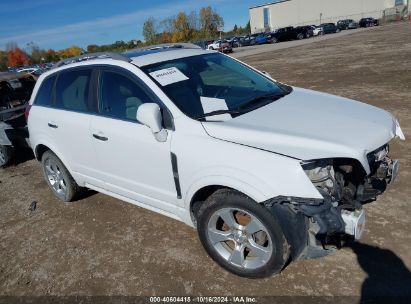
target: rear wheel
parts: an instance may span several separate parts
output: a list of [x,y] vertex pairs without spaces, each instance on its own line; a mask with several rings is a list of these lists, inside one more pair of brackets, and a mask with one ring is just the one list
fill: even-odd
[[301,40],[304,39],[304,35],[301,33],[297,35],[297,39]]
[[42,167],[44,176],[51,190],[52,190],[56,197],[65,202],[69,202],[73,200],[79,194],[81,189],[74,180],[69,172],[58,157],[54,153],[50,151],[46,151],[42,157]]
[[0,145],[0,167],[6,166],[11,161],[13,153],[13,147]]
[[281,271],[289,257],[289,248],[281,228],[273,215],[263,206],[255,202],[245,195],[230,189],[219,190],[209,197],[205,203],[201,206],[198,215],[198,231],[200,239],[205,249],[212,259],[225,269],[237,275],[251,278],[266,277]]

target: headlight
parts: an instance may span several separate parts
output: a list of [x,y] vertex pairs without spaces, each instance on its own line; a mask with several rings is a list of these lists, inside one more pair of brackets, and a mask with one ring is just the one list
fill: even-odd
[[388,144],[385,145],[367,154],[367,158],[369,163],[372,164],[370,163],[378,162],[384,160],[386,156],[387,156],[389,151],[389,147]]

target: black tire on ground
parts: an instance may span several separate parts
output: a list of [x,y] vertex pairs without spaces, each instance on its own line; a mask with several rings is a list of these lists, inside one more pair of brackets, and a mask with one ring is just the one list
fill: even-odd
[[297,35],[297,39],[301,40],[304,39],[304,35],[301,33]]
[[[61,161],[53,152],[49,150],[43,154],[41,162],[43,174],[45,178],[47,183],[52,191],[56,197],[65,202],[70,202],[74,200],[81,192],[82,188],[79,186],[77,184],[67,169]],[[60,174],[65,186],[65,191],[59,192],[53,187],[49,178],[48,179],[47,163],[52,162],[55,166],[55,170],[58,170]]]
[[[257,203],[247,196],[234,190],[228,189],[221,189],[212,194],[201,206],[197,214],[197,228],[200,240],[204,248],[212,259],[225,269],[239,276],[250,278],[258,278],[267,277],[280,272],[288,260],[290,255],[288,243],[280,226],[274,215],[264,206]],[[257,268],[247,268],[232,264],[221,255],[211,241],[208,232],[212,217],[219,210],[227,210],[227,208],[240,209],[250,214],[261,222],[270,238],[272,251],[270,257],[263,261],[263,265]],[[242,257],[246,256],[244,251]]]
[[7,166],[5,165],[9,164],[12,159],[13,154],[13,150],[14,150],[12,146],[6,146],[0,145],[0,167]]
[[278,43],[278,39],[277,38],[273,38],[272,41],[272,43]]

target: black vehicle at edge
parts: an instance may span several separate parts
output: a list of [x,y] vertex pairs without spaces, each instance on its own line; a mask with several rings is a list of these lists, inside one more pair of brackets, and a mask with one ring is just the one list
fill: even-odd
[[319,26],[323,28],[324,35],[325,34],[337,33],[341,31],[341,29],[337,27],[334,23],[324,23]]
[[379,24],[379,20],[375,19],[371,17],[365,17],[367,18],[362,18],[359,22],[359,26],[362,27],[367,27],[378,26]]

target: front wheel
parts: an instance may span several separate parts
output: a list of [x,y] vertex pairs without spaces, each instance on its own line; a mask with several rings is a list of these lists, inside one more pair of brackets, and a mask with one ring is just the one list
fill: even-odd
[[200,239],[205,249],[212,259],[225,269],[239,276],[253,278],[266,277],[281,271],[289,257],[289,247],[282,230],[275,218],[266,208],[241,193],[228,189],[223,189],[217,191],[207,199],[198,212],[198,223],[197,227]]

